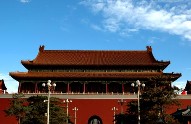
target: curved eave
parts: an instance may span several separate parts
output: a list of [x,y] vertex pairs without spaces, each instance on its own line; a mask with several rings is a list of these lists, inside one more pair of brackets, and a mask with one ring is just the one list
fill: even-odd
[[153,67],[157,66],[155,67],[161,67],[159,68],[163,70],[171,63],[169,62],[164,62],[148,63],[135,63],[131,64],[133,63],[127,64],[129,63],[125,64],[85,64],[81,65],[76,63],[77,64],[58,64],[50,63],[46,64],[40,63],[33,63],[33,61],[21,61],[22,65],[26,68],[28,69],[43,67],[52,67],[50,68],[55,67],[72,67],[70,66],[75,67],[95,67],[97,66],[102,67],[100,66],[105,67],[113,67],[111,66],[120,67],[124,67],[135,66],[139,67],[143,66],[144,67],[149,66]]
[[158,61],[158,65],[161,65],[161,69],[164,70],[170,63],[170,61],[164,61],[166,62],[160,61]]
[[175,81],[182,76],[181,73],[164,73],[165,76],[170,77],[170,78],[172,82]]
[[164,74],[161,72],[156,72],[148,73],[138,72],[140,73],[134,72],[114,72],[11,72],[10,75],[13,78],[18,81],[23,80],[31,80],[46,79],[50,79],[54,80],[59,79],[57,80],[78,79],[113,79],[133,79],[147,79],[151,77],[158,76]]
[[31,66],[32,68],[34,66],[33,61],[25,61],[21,60],[21,64],[27,69],[29,70]]

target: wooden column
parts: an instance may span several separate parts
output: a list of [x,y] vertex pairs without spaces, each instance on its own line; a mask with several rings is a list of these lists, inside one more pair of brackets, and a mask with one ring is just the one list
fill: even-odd
[[67,93],[71,92],[70,91],[70,83],[68,81],[67,86]]
[[35,93],[38,93],[38,83],[36,81],[35,86]]
[[106,81],[106,93],[108,93],[108,83]]
[[19,82],[18,91],[18,93],[21,93],[21,82]]
[[85,81],[83,84],[83,92],[85,95],[86,90]]
[[122,93],[124,93],[124,83],[122,83]]

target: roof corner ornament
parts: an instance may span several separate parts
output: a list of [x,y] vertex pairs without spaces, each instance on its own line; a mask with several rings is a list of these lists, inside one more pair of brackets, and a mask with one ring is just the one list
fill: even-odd
[[147,48],[147,52],[152,52],[152,47],[150,46],[145,47]]
[[42,52],[44,51],[44,49],[45,46],[43,45],[41,46],[40,44],[39,51]]

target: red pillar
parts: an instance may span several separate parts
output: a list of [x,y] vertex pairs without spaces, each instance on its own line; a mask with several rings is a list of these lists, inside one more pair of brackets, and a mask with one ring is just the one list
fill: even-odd
[[67,93],[71,92],[70,91],[70,84],[68,82],[67,87]]
[[108,83],[106,83],[106,94],[108,91]]
[[124,93],[124,83],[122,83],[122,93]]
[[86,89],[85,83],[83,83],[83,92],[84,94],[86,92],[85,88]]
[[21,91],[21,82],[19,82],[18,91],[19,94]]
[[35,93],[38,93],[38,89],[37,82],[35,84]]

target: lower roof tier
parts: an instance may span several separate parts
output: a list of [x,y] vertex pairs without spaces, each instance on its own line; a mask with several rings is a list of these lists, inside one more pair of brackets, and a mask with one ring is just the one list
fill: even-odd
[[29,80],[44,80],[48,79],[53,80],[123,80],[148,79],[152,77],[160,76],[164,76],[169,77],[171,81],[174,81],[178,79],[181,75],[180,73],[172,73],[154,72],[10,72],[10,76],[16,80],[18,81]]

